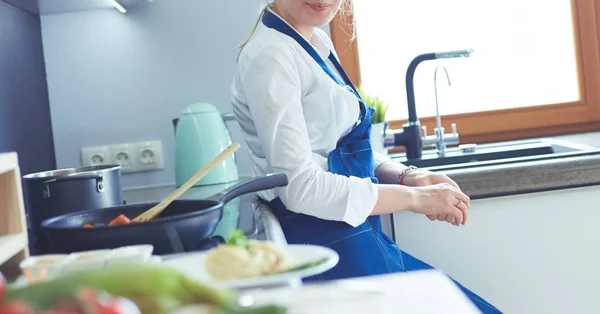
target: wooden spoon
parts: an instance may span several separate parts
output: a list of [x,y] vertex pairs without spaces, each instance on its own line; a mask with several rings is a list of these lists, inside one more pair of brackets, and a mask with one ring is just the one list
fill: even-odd
[[158,216],[167,206],[184,193],[216,167],[240,148],[240,143],[234,143],[222,152],[209,163],[202,168],[193,176],[180,187],[172,193],[166,197],[163,201],[144,212],[132,220],[132,222],[147,222]]

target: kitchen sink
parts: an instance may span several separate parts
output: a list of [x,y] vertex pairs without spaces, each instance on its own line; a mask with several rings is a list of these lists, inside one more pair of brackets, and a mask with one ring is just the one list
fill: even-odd
[[439,157],[436,150],[423,151],[422,158],[407,160],[405,153],[397,154],[390,154],[392,160],[408,165],[412,165],[422,168],[426,168],[432,170],[446,170],[467,168],[511,163],[542,160],[596,154],[600,152],[600,149],[594,147],[563,141],[551,139],[543,139],[541,140],[526,140],[506,142],[475,145],[461,145],[457,147],[449,147],[446,151],[446,156]]

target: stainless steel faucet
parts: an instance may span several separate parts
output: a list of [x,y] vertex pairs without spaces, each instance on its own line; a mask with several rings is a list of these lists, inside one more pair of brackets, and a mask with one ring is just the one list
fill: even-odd
[[437,87],[437,73],[439,68],[443,69],[446,75],[448,86],[452,86],[447,69],[442,65],[438,65],[435,70],[434,75],[434,86],[436,109],[436,124],[437,126],[434,130],[434,135],[428,136],[426,126],[422,126],[423,135],[422,138],[422,143],[424,147],[430,147],[432,146],[437,148],[439,157],[444,157],[446,154],[446,145],[451,144],[459,144],[459,134],[457,133],[456,124],[452,122],[452,133],[448,134],[444,134],[445,131],[441,124],[441,119],[439,111],[439,105]]

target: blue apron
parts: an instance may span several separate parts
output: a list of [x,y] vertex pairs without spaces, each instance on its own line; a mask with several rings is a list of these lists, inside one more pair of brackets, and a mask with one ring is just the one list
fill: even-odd
[[[281,225],[287,241],[291,244],[310,244],[328,247],[336,251],[340,257],[339,263],[327,272],[305,279],[305,281],[322,281],[372,275],[434,268],[400,250],[396,243],[382,231],[380,216],[370,216],[361,225],[354,227],[344,222],[319,219],[313,216],[296,213],[287,209],[279,197],[269,202]],[[338,78],[311,45],[284,21],[267,10],[262,19],[263,24],[295,39],[305,50],[336,83],[354,93],[357,97],[360,108],[360,114],[358,122],[350,132],[338,141],[336,148],[328,155],[328,170],[335,174],[365,178],[370,178],[373,183],[379,183],[374,173],[374,159],[370,141],[371,127],[371,120],[374,110],[363,102],[335,55],[331,51],[328,57],[342,77],[343,81]],[[497,309],[455,281],[455,282],[484,313],[500,313]]]

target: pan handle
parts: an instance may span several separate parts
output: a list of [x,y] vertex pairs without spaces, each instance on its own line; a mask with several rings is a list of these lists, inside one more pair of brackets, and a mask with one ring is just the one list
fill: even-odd
[[288,179],[286,174],[280,173],[282,174],[270,174],[263,176],[252,178],[244,181],[222,191],[208,198],[208,200],[216,201],[225,204],[237,197],[249,193],[285,186],[288,184]]

